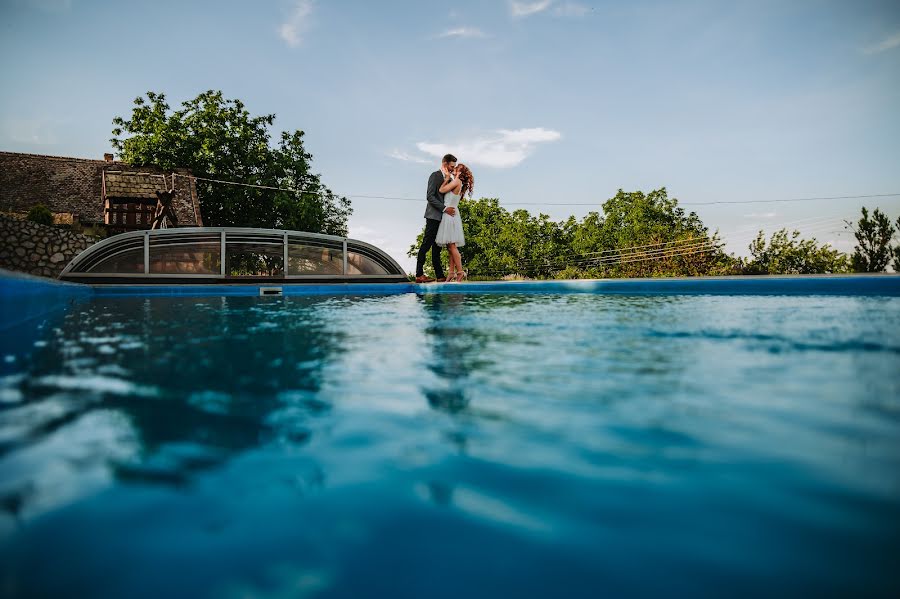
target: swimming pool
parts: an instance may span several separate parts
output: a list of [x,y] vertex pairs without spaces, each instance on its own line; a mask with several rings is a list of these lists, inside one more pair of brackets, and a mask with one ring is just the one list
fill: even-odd
[[[896,293],[776,295],[640,290],[597,293],[585,285],[514,287],[434,287],[413,293],[263,297],[191,295],[146,297],[72,288],[26,318],[5,318],[0,370],[0,587],[8,595],[119,597],[459,596],[740,595],[813,593],[897,596],[900,563],[900,299]],[[38,305],[47,290],[16,306]]]

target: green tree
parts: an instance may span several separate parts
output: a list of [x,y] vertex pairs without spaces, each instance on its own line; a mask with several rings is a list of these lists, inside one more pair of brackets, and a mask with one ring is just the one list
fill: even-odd
[[873,211],[871,219],[866,208],[862,207],[862,216],[854,228],[850,222],[849,227],[853,229],[857,241],[857,245],[851,259],[852,269],[857,272],[883,272],[890,261],[892,251],[890,244],[894,233],[894,229],[888,217],[877,208]]
[[819,246],[815,238],[806,240],[800,238],[800,232],[796,230],[789,234],[785,228],[775,232],[767,244],[764,232],[760,231],[757,237],[749,246],[752,258],[745,268],[746,274],[817,274],[846,272],[850,269],[847,255],[834,249],[828,244]]
[[[893,247],[892,252],[893,257],[892,266],[893,270],[897,273],[900,273],[900,242],[897,245]],[[899,216],[896,222],[895,229],[898,235],[900,235],[900,218]]]
[[[511,275],[533,278],[550,276],[555,265],[554,257],[571,251],[564,232],[557,223],[544,214],[534,216],[525,210],[508,211],[500,206],[497,198],[483,198],[478,200],[466,200],[460,203],[459,208],[464,227],[466,242],[464,246],[459,248],[464,266],[472,278],[493,279]],[[412,257],[416,255],[423,237],[423,230],[407,254]],[[431,275],[430,260],[425,265],[427,273]],[[447,261],[444,253],[443,257],[445,266]]]
[[589,269],[591,276],[615,277],[640,277],[717,275],[732,272],[736,261],[722,252],[721,243],[716,233],[711,234],[695,212],[686,213],[679,205],[677,199],[668,197],[666,187],[648,193],[619,191],[615,196],[602,205],[604,218],[600,221],[585,218],[584,226],[600,226],[596,232],[580,232],[581,239],[591,237],[597,240],[593,249],[586,247],[578,249],[595,253],[596,259],[581,264]]
[[171,111],[164,94],[151,92],[135,99],[130,119],[114,117],[111,143],[123,161],[135,165],[155,165],[167,170],[183,167],[191,169],[195,176],[263,186],[303,190],[298,192],[237,186],[197,180],[197,191],[204,221],[211,226],[238,226],[292,229],[338,235],[347,235],[347,220],[352,210],[348,199],[336,195],[321,182],[321,175],[311,172],[312,155],[304,149],[302,131],[282,132],[273,146],[269,129],[274,124],[275,114],[251,116],[240,100],[225,99],[221,91],[207,91],[182,104],[180,109]]
[[[461,202],[460,207],[467,244],[460,249],[463,261],[473,278],[497,279],[509,274],[532,278],[559,278],[714,275],[735,272],[737,261],[720,250],[717,235],[710,234],[695,213],[686,214],[663,188],[649,193],[619,191],[616,196],[603,204],[604,213],[591,212],[580,221],[573,217],[557,222],[542,214],[535,216],[524,210],[506,211],[495,198]],[[421,242],[421,234],[408,254],[414,257]]]

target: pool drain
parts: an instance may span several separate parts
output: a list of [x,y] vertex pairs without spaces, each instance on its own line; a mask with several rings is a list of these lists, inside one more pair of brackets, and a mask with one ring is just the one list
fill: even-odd
[[259,287],[259,296],[282,296],[283,294],[282,287]]

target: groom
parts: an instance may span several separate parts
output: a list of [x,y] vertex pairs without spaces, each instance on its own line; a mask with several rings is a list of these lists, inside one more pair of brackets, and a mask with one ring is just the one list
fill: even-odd
[[441,260],[441,249],[435,242],[437,231],[444,213],[454,216],[456,208],[450,207],[444,208],[444,195],[438,190],[456,167],[457,159],[451,154],[446,154],[442,159],[440,170],[433,172],[428,179],[426,195],[427,204],[425,214],[426,223],[423,241],[418,253],[415,283],[427,283],[435,280],[424,275],[424,264],[429,249],[432,254],[432,263],[438,282],[445,281]]

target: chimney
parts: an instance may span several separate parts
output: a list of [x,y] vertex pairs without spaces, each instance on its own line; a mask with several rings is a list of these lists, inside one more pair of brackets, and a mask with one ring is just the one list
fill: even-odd
[[104,153],[104,160],[111,163],[114,159],[114,155],[111,153]]

